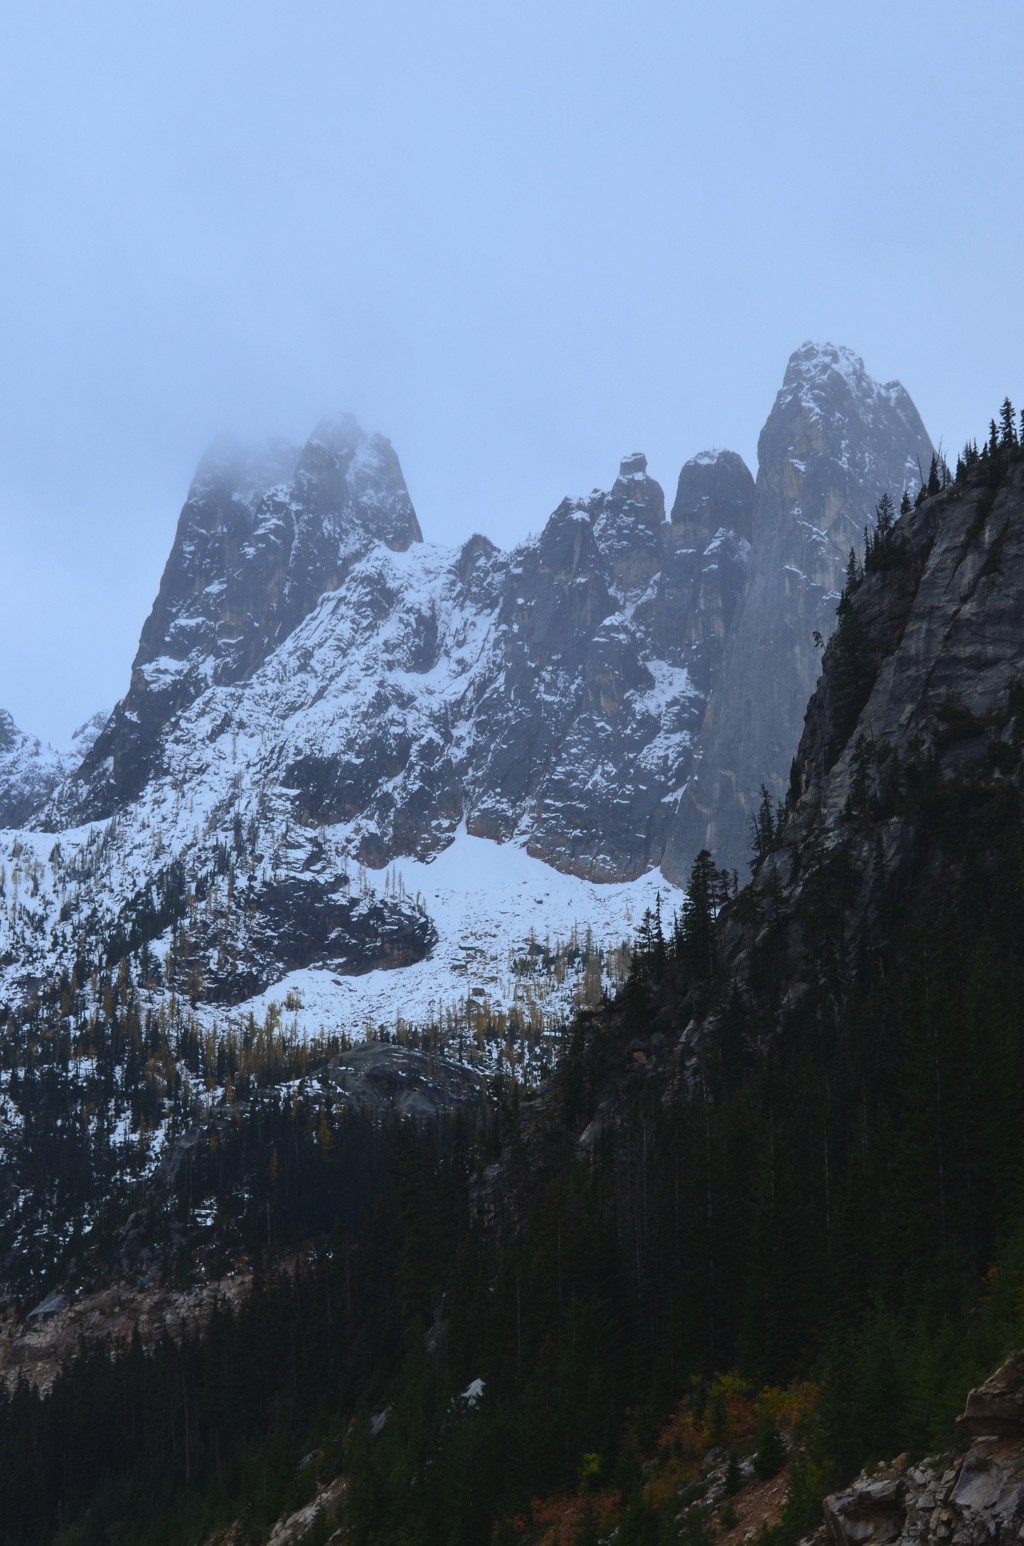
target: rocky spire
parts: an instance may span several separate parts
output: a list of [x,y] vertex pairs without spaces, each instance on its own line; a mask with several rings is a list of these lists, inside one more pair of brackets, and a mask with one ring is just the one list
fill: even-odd
[[60,795],[61,818],[95,819],[137,794],[151,773],[161,732],[168,722],[209,687],[245,680],[376,543],[398,552],[423,539],[398,460],[388,439],[362,431],[351,414],[323,421],[302,449],[278,441],[250,448],[222,438],[202,458],[179,518],[176,536],[152,610],[143,627],[128,691],[84,762],[78,779]]
[[916,486],[932,455],[932,445],[910,397],[898,382],[879,384],[868,375],[860,358],[844,347],[805,343],[790,359],[780,391],[759,440],[749,589],[728,640],[706,713],[699,768],[683,800],[666,852],[665,869],[670,876],[684,880],[697,851],[708,846],[722,865],[744,869],[749,855],[749,821],[764,783],[778,799],[784,795],[807,704],[821,665],[815,635],[830,636],[851,547],[861,552],[864,531],[882,494],[888,491],[898,503],[903,488]]

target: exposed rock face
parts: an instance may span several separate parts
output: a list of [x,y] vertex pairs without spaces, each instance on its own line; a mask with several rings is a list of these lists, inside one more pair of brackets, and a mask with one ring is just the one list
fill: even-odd
[[288,875],[246,894],[246,914],[208,916],[192,932],[179,964],[194,996],[216,1004],[235,1005],[265,990],[284,974],[311,965],[324,966],[353,977],[379,968],[396,969],[427,957],[437,938],[431,920],[414,910],[376,897],[363,897],[344,880],[316,875]]
[[980,1388],[970,1393],[965,1414],[959,1420],[961,1446],[953,1455],[909,1466],[905,1457],[871,1477],[862,1476],[849,1488],[824,1500],[824,1527],[815,1538],[835,1546],[889,1546],[943,1542],[953,1546],[978,1546],[995,1540],[1017,1540],[1024,1517],[1024,1354],[1017,1352]]
[[717,525],[710,541],[705,534],[718,512],[713,504],[692,521],[686,511],[672,527],[665,520],[662,490],[649,476],[641,453],[625,458],[611,492],[560,505],[535,543],[512,554],[504,574],[487,682],[475,710],[475,753],[467,780],[470,831],[502,839],[524,832],[530,852],[562,869],[602,881],[636,874],[659,860],[672,805],[671,796],[688,773],[723,627],[744,584],[749,547],[733,529]]
[[699,769],[683,801],[665,854],[665,873],[682,880],[699,848],[710,848],[721,865],[744,869],[749,855],[749,822],[763,784],[778,798],[784,794],[808,699],[821,668],[814,633],[829,638],[851,548],[863,552],[863,534],[884,491],[898,503],[903,489],[919,486],[933,450],[913,403],[898,381],[880,385],[869,378],[860,359],[846,349],[806,344],[790,359],[781,391],[761,435],[749,589],[729,640],[707,709]]
[[[1024,458],[1015,451],[970,471],[963,482],[927,499],[896,524],[891,543],[844,602],[841,625],[825,651],[823,676],[810,703],[794,771],[794,805],[779,842],[752,878],[746,914],[779,919],[772,971],[789,992],[779,1017],[824,971],[819,952],[807,945],[810,899],[829,895],[831,867],[842,865],[844,895],[836,919],[844,937],[833,946],[849,963],[885,949],[889,926],[879,919],[896,917],[915,875],[929,874],[932,889],[955,883],[955,862],[945,854],[941,828],[923,818],[928,790],[932,807],[955,785],[989,799],[1021,777],[1024,749],[1024,635]],[[726,908],[720,924],[721,949],[738,982],[748,981],[758,947],[755,927]]]
[[721,527],[749,540],[752,536],[756,490],[754,481],[742,458],[732,451],[704,451],[684,464],[678,480],[677,491],[671,514],[673,533],[688,546],[707,545]]
[[860,775],[861,741],[889,748],[891,768],[883,774],[877,767],[877,750],[862,778],[882,797],[899,765],[931,758],[942,775],[1001,756],[989,750],[999,742],[1012,747],[1016,720],[1015,691],[1024,674],[1024,647],[1020,627],[1024,597],[1024,466],[1018,457],[992,475],[981,467],[962,487],[931,498],[902,521],[899,562],[867,575],[850,602],[850,625],[834,638],[825,657],[830,667],[808,709],[798,768],[802,819],[840,820]]
[[104,817],[136,796],[154,770],[163,727],[209,687],[245,680],[376,543],[401,553],[422,537],[395,452],[383,436],[365,434],[348,415],[321,424],[302,451],[280,443],[251,450],[220,441],[201,462],[179,519],[177,533],[153,609],[142,630],[129,690],[83,763],[78,779],[61,797],[60,808],[77,820]]
[[[631,878],[658,862],[678,788],[686,778],[716,663],[745,584],[753,482],[733,453],[707,453],[684,468],[671,524],[642,452],[625,458],[610,492],[560,504],[537,540],[503,556],[483,537],[473,537],[457,555],[411,545],[420,535],[390,447],[347,422],[311,440],[289,482],[267,486],[294,454],[279,448],[261,458],[220,451],[197,474],[133,671],[131,687],[77,775],[58,793],[53,823],[77,822],[159,789],[205,788],[253,820],[239,786],[260,789],[304,829],[326,826],[343,833],[355,859],[378,868],[400,854],[426,855],[445,845],[462,820],[475,835],[525,841],[530,852],[565,870],[597,880]],[[228,766],[237,799],[221,788]],[[249,749],[259,734],[258,767]]]
[[[930,447],[902,387],[875,385],[848,351],[807,346],[795,355],[761,441],[758,485],[735,452],[703,452],[683,466],[671,515],[640,451],[623,458],[611,490],[560,503],[537,538],[504,555],[479,534],[454,553],[425,545],[391,445],[346,418],[320,426],[305,448],[217,446],[198,468],[126,692],[74,774],[56,790],[42,820],[52,832],[106,819],[84,865],[69,851],[48,875],[42,850],[31,885],[59,919],[7,940],[0,922],[0,957],[34,979],[59,971],[62,935],[115,957],[178,922],[189,891],[211,899],[228,873],[246,887],[243,909],[209,902],[175,955],[180,989],[201,977],[206,995],[234,1003],[292,968],[322,964],[347,973],[420,959],[434,942],[430,924],[405,897],[376,914],[359,886],[347,891],[348,865],[379,869],[408,854],[424,861],[447,846],[461,823],[475,836],[523,844],[531,855],[587,881],[629,880],[656,866],[683,883],[703,842],[742,864],[748,847],[746,810],[761,781],[782,782],[817,661],[811,631],[828,632],[846,558],[881,491],[907,482]],[[155,875],[171,889],[154,901]]]

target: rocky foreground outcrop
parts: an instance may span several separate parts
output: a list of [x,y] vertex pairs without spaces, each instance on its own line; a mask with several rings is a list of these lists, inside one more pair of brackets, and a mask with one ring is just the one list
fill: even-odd
[[1024,1352],[1017,1351],[981,1386],[971,1392],[958,1423],[959,1443],[951,1454],[911,1464],[905,1456],[871,1474],[862,1474],[850,1487],[824,1500],[824,1524],[811,1539],[818,1546],[971,1546],[1020,1540],[1024,1524]]

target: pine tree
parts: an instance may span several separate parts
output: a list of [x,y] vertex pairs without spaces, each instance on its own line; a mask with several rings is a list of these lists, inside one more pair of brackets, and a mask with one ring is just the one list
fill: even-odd
[[680,954],[695,979],[704,980],[711,976],[714,966],[714,919],[721,901],[719,873],[708,850],[703,848],[695,859],[690,876],[681,921]]
[[750,824],[752,847],[752,863],[755,868],[760,865],[767,856],[777,845],[785,817],[785,808],[772,800],[771,794],[766,785],[762,784],[760,790],[760,798],[757,812],[750,819]]
[[1000,417],[1001,428],[1000,443],[1003,448],[1012,448],[1016,446],[1017,442],[1015,423],[1015,411],[1010,399],[1006,397],[1002,403]]

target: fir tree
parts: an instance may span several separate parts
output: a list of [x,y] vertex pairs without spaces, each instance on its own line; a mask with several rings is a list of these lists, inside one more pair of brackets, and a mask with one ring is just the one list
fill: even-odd
[[1015,411],[1010,399],[1006,397],[1002,403],[1000,415],[1001,432],[1000,437],[1000,445],[1004,448],[1012,448],[1016,446],[1017,442],[1015,423]]

